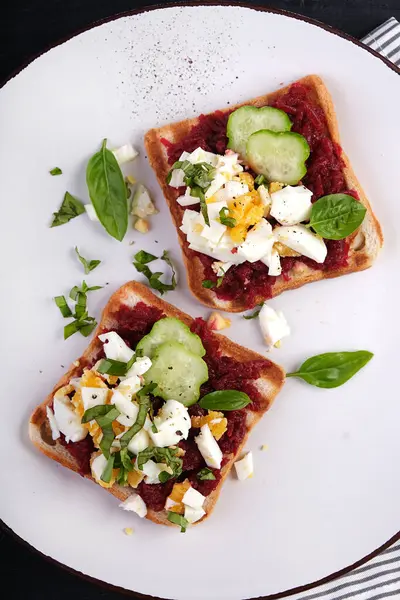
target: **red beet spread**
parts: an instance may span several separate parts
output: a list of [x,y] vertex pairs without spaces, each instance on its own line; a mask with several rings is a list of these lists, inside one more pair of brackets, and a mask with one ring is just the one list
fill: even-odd
[[[209,381],[201,387],[201,395],[220,389],[237,389],[245,392],[253,399],[248,408],[255,411],[259,409],[260,394],[251,381],[258,378],[269,365],[266,361],[248,361],[241,364],[233,358],[222,356],[218,338],[208,327],[203,319],[199,318],[194,320],[190,330],[200,336],[206,351],[204,359],[207,363],[209,372]],[[155,322],[164,317],[162,311],[148,306],[141,302],[133,308],[124,305],[113,315],[119,326],[114,329],[131,347],[135,347],[139,340],[150,331]],[[188,440],[183,440],[178,444],[184,450],[182,479],[188,478],[194,487],[206,496],[217,486],[221,477],[219,470],[213,470],[216,480],[198,480],[197,474],[206,464],[194,440],[199,430],[191,429]],[[228,423],[227,430],[218,443],[225,455],[236,451],[246,432],[245,421],[246,413],[242,410],[226,412]],[[162,484],[148,484],[141,482],[136,491],[144,500],[148,508],[158,511],[164,509],[165,501],[173,488],[174,479]],[[83,441],[67,444],[63,435],[60,440],[79,464],[79,472],[83,475],[90,473],[90,458],[95,449],[91,436],[89,434]],[[190,416],[203,416],[207,412],[197,404],[189,408]]]
[[[341,147],[332,141],[323,110],[318,104],[311,89],[302,84],[293,84],[286,92],[275,100],[272,105],[288,113],[293,123],[292,130],[303,135],[309,143],[311,152],[307,164],[307,173],[303,182],[313,193],[313,201],[324,195],[332,193],[349,193],[357,197],[357,193],[346,188],[343,170],[344,165],[341,155]],[[268,275],[268,268],[262,262],[246,263],[229,269],[220,287],[214,289],[215,294],[222,300],[245,301],[249,308],[254,306],[260,296],[267,298],[272,296],[272,289],[277,277]],[[190,152],[200,146],[205,150],[217,153],[224,153],[227,146],[226,125],[229,114],[218,111],[210,115],[201,115],[198,124],[181,140],[176,145],[163,138],[170,164],[178,160],[184,150]],[[326,241],[328,249],[327,257],[323,265],[305,257],[295,259],[282,259],[282,277],[286,280],[290,279],[290,270],[297,262],[301,262],[314,269],[321,269],[325,271],[334,271],[347,265],[349,245],[346,240]],[[187,248],[185,252],[195,254],[201,261],[205,271],[204,278],[216,282],[217,276],[212,270],[211,265],[214,259],[203,254],[194,253]]]

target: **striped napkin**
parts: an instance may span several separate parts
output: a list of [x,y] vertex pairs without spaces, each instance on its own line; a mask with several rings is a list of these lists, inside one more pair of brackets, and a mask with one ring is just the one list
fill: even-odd
[[[346,575],[336,579],[329,583],[316,587],[311,590],[290,596],[290,600],[382,600],[392,597],[400,600],[400,540],[373,559]],[[361,39],[361,41],[387,58],[400,67],[400,23],[393,17]]]

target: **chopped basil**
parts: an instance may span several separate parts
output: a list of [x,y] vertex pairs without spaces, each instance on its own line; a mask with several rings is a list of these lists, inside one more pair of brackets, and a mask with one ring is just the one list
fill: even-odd
[[207,467],[202,469],[197,473],[197,478],[202,481],[205,480],[215,480],[216,478],[211,469]]
[[65,296],[58,296],[54,298],[54,300],[62,315],[65,318],[71,317],[73,314],[69,307],[67,302],[65,298]]
[[261,185],[266,181],[266,177],[262,174],[258,174],[254,181],[254,182],[257,187]]
[[211,165],[205,162],[194,164],[187,160],[175,162],[166,179],[167,183],[170,183],[172,175],[172,171],[179,168],[184,171],[184,182],[186,186],[190,187],[191,196],[199,198],[201,211],[206,224],[210,225],[206,201],[205,198],[205,193],[208,189],[215,175],[215,168]]
[[205,191],[198,187],[195,187],[191,188],[191,196],[196,197],[198,197],[200,201],[200,208],[206,225],[210,226],[210,224],[207,205],[204,192]]
[[209,289],[214,288],[216,285],[216,283],[210,280],[203,280],[202,283],[202,287]]
[[170,479],[171,479],[172,475],[166,471],[161,471],[159,475],[159,481],[162,483],[164,483]]
[[[172,469],[172,474],[164,471],[165,475],[163,475],[164,482],[173,477],[178,477],[182,472],[182,467],[183,463],[182,459],[178,456],[178,448],[169,448],[150,447],[140,452],[137,456],[137,468],[141,471],[144,464],[149,460],[154,459],[156,463],[164,463]],[[159,478],[161,482],[160,475]]]
[[175,270],[171,260],[166,249],[160,258],[165,261],[171,268],[172,272],[171,284],[166,284],[160,281],[160,277],[164,274],[161,272],[156,272],[154,274],[146,264],[159,258],[142,250],[136,254],[135,253],[133,264],[138,272],[142,273],[148,280],[150,287],[158,291],[163,295],[165,292],[173,290],[176,288],[177,283]]
[[88,337],[93,331],[98,323],[94,320],[89,323],[85,323],[80,326],[79,331],[84,337]]
[[65,306],[70,310],[63,296],[57,297],[56,303],[62,312],[63,316],[67,317],[72,316],[75,320],[64,327],[64,339],[68,338],[79,331],[84,337],[88,337],[96,327],[97,323],[94,317],[89,316],[87,310],[87,292],[101,289],[101,286],[95,286],[89,287],[83,280],[81,288],[74,286],[69,293],[69,297],[76,303],[75,308],[75,312],[70,311],[71,314],[64,314],[63,311],[67,312],[66,308],[61,309],[58,303],[62,303],[65,301]]
[[334,388],[343,385],[371,360],[373,354],[368,351],[354,351],[352,352],[333,352],[317,355],[306,360],[296,372],[287,373],[286,377],[298,377],[310,384],[322,388]]
[[260,305],[259,303],[260,308],[256,309],[251,315],[243,315],[243,318],[247,320],[249,320],[254,319],[258,317],[262,307],[263,303],[261,303]]
[[237,223],[236,219],[228,216],[230,211],[228,207],[224,207],[219,211],[219,215],[221,224],[225,225],[226,227],[231,228],[235,227]]
[[119,452],[122,465],[127,471],[131,471],[133,470],[133,466],[132,462],[131,457],[127,448],[124,448]]
[[119,416],[120,412],[114,405],[97,405],[85,411],[84,415],[82,416],[81,423],[87,423],[94,419],[102,430],[102,436],[100,444],[100,448],[107,459],[110,455],[110,449],[115,436],[112,426],[113,421]]
[[149,410],[151,402],[149,395],[155,389],[156,385],[152,383],[143,387],[137,394],[138,401],[139,405],[139,410],[135,422],[131,428],[127,430],[124,434],[120,439],[121,449],[127,447],[132,438],[142,429],[145,423],[147,414]]
[[97,371],[102,374],[106,374],[116,376],[122,376],[126,374],[134,363],[136,359],[135,353],[127,363],[111,359],[103,359],[97,368]]
[[81,320],[87,317],[87,297],[86,293],[78,292],[76,299],[75,312],[75,316],[76,318]]
[[106,483],[110,483],[111,480],[114,463],[115,458],[114,455],[110,455],[107,462],[106,466],[101,476],[101,480]]
[[199,402],[199,405],[203,408],[210,410],[220,410],[224,411],[239,410],[251,403],[251,400],[246,393],[235,390],[218,390],[205,395]]
[[89,273],[97,267],[102,262],[99,260],[91,260],[89,261],[82,256],[81,256],[77,247],[75,247],[75,251],[79,260],[82,264],[84,266],[84,270],[85,274]]
[[72,219],[84,213],[85,211],[84,205],[78,199],[73,196],[68,192],[66,192],[62,203],[60,208],[58,212],[53,213],[53,220],[50,227],[54,227],[62,225],[68,222]]
[[167,518],[170,522],[180,526],[181,530],[179,530],[183,533],[185,532],[188,525],[188,521],[181,515],[177,513],[170,511],[169,510]]
[[[100,417],[106,416],[113,410],[118,410],[114,405],[97,405],[86,410],[82,417],[81,421],[83,424],[91,421]],[[114,417],[110,422],[116,418],[119,414],[119,410],[117,415],[116,413],[116,417],[114,411],[110,417]]]
[[61,175],[62,174],[62,170],[58,167],[55,167],[48,172],[53,176]]

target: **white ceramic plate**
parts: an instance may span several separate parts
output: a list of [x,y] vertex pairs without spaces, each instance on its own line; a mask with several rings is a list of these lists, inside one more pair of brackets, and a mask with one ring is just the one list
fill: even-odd
[[[1,303],[1,390],[0,451],[2,458],[1,517],[18,535],[45,554],[74,569],[114,585],[163,598],[231,600],[273,594],[312,582],[343,568],[379,547],[399,529],[400,481],[396,469],[400,456],[398,376],[398,286],[400,204],[396,184],[400,127],[394,108],[400,105],[400,80],[397,73],[365,49],[313,24],[282,15],[236,7],[171,7],[126,17],[96,27],[43,54],[3,87],[0,93]],[[39,454],[28,442],[27,419],[71,361],[80,355],[87,341],[78,335],[62,341],[63,322],[51,298],[82,280],[82,270],[72,251],[77,244],[85,257],[103,259],[103,265],[86,278],[91,284],[109,284],[90,296],[90,307],[97,315],[112,291],[136,275],[130,258],[140,247],[155,253],[170,249],[181,274],[179,289],[166,298],[193,315],[207,315],[187,290],[175,233],[164,200],[145,158],[142,139],[147,128],[192,116],[271,91],[310,72],[322,75],[334,98],[343,145],[383,225],[386,241],[384,251],[372,270],[340,279],[318,283],[279,297],[270,304],[283,310],[292,326],[292,336],[270,356],[290,370],[315,352],[367,348],[376,354],[369,366],[342,388],[326,392],[290,379],[273,407],[253,433],[247,447],[254,451],[255,477],[246,483],[228,480],[212,518],[183,536],[176,529],[159,527],[121,511],[115,498]],[[60,228],[48,228],[51,213],[59,207],[65,189],[86,200],[84,164],[106,136],[113,146],[130,141],[143,151],[131,171],[150,188],[160,210],[149,236],[130,231],[123,243],[116,242],[83,216]],[[265,353],[256,321],[245,321],[237,314],[228,333],[233,339]],[[63,169],[62,177],[51,177],[47,172],[56,165]],[[132,538],[122,534],[127,525],[135,528]],[[258,449],[267,443],[267,453]]]

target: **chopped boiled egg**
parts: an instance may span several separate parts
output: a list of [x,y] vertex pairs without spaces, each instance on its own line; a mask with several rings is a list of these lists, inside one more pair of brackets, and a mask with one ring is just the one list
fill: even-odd
[[235,462],[234,464],[237,476],[240,481],[242,481],[253,476],[253,459],[252,452],[248,452],[241,460]]
[[170,494],[167,499],[165,505],[165,509],[179,514],[183,514],[184,512],[183,498],[188,490],[192,487],[190,483],[187,479],[180,483],[175,483]]
[[55,417],[53,412],[49,406],[47,406],[46,409],[46,413],[49,423],[52,435],[52,439],[55,440],[59,439],[60,435],[60,431],[57,424]]
[[191,486],[190,486],[183,496],[182,501],[185,505],[195,509],[200,509],[203,505],[206,498],[199,492]]
[[122,509],[128,511],[132,511],[136,513],[139,517],[144,518],[147,513],[147,508],[145,503],[141,497],[137,493],[133,493],[123,502],[118,506]]
[[212,330],[218,331],[222,330],[231,326],[231,320],[227,318],[225,318],[220,314],[217,312],[213,312],[208,319],[207,323],[209,328]]
[[184,186],[185,184],[184,180],[185,176],[184,170],[180,168],[176,168],[172,170],[171,177],[169,182],[169,186],[178,188]]
[[254,189],[254,179],[252,175],[250,173],[246,172],[241,172],[238,176],[239,181],[248,186],[248,191],[253,191]]
[[134,228],[138,231],[143,234],[147,233],[150,229],[150,225],[149,223],[146,219],[142,218],[135,218],[134,223]]
[[266,186],[264,185],[260,185],[257,190],[264,208],[264,215],[262,216],[266,217],[269,215],[271,206],[271,197]]
[[276,241],[280,242],[295,251],[314,260],[318,263],[323,263],[327,254],[327,248],[323,239],[319,236],[311,232],[309,229],[302,225],[296,225],[294,226],[286,226],[276,227],[273,232]]
[[262,218],[247,234],[246,238],[238,248],[238,254],[246,260],[252,263],[261,259],[270,253],[275,240],[272,234],[272,228],[270,224],[267,220]]
[[211,432],[209,425],[206,424],[201,427],[199,435],[195,437],[195,441],[201,454],[203,457],[208,467],[220,469],[223,456],[222,452],[217,443]]
[[224,188],[219,190],[215,195],[216,199],[219,201],[224,201],[226,202],[248,193],[250,191],[249,187],[246,183],[239,181],[234,180],[226,181]]
[[272,276],[278,276],[281,274],[282,270],[279,253],[273,245],[270,252],[260,259],[265,265],[269,267],[268,274]]
[[128,444],[128,450],[135,455],[137,455],[142,451],[149,447],[151,443],[150,437],[147,431],[143,428],[132,438]]
[[170,399],[162,406],[156,417],[154,417],[154,423],[158,432],[149,431],[150,436],[155,446],[160,447],[167,447],[172,445],[176,445],[183,439],[188,439],[191,422],[188,410],[183,404],[175,400]]
[[116,419],[118,422],[126,427],[131,427],[134,423],[136,419],[139,409],[138,405],[129,399],[118,389],[114,389],[112,392],[111,401],[110,399],[111,404],[114,404],[121,414]]
[[132,146],[133,145],[129,143],[113,150],[112,152],[118,163],[120,165],[133,160],[139,155],[139,152]]
[[235,263],[231,262],[216,261],[211,264],[212,269],[217,276],[220,277],[224,276],[229,269]]
[[[145,474],[141,471],[134,468],[133,470],[128,473],[127,479],[130,486],[135,489],[143,480],[145,476]],[[128,448],[129,450],[129,445]]]
[[84,411],[88,410],[88,409],[98,405],[103,405],[107,403],[109,392],[109,388],[97,387],[81,387],[81,394]]
[[[194,205],[200,203],[200,198],[191,195],[191,188],[187,187],[185,191],[185,194],[178,197],[177,199],[177,203],[183,207]],[[174,170],[173,173],[175,172]]]
[[173,473],[172,469],[164,463],[156,463],[151,460],[149,460],[142,466],[142,470],[145,475],[145,483],[150,484],[160,484],[159,476],[161,472],[165,471],[172,475]]
[[203,416],[195,416],[191,418],[191,423],[192,427],[196,428],[200,428],[204,425],[208,425],[213,436],[218,441],[227,430],[227,420],[222,412],[212,411],[208,411],[208,414]]
[[192,524],[198,521],[206,514],[205,510],[201,508],[197,509],[192,508],[188,506],[185,506],[184,517],[188,522],[188,523]]
[[129,536],[133,535],[133,529],[128,527],[123,529],[125,530],[124,531],[125,535]]
[[260,222],[264,214],[264,208],[260,196],[256,190],[253,191],[238,197],[228,203],[228,206],[230,211],[229,216],[236,220],[236,225],[230,229],[229,233],[233,241],[239,243],[245,240],[249,228]]
[[302,185],[294,186],[289,185],[271,194],[271,206],[270,213],[281,225],[295,225],[305,221],[309,220],[311,212],[312,202],[311,204],[312,192]]
[[276,311],[264,303],[260,311],[259,316],[260,325],[265,340],[268,346],[271,347],[275,345],[285,337],[290,335],[290,329],[284,316],[281,311]]
[[151,199],[149,192],[146,187],[142,184],[138,184],[135,190],[132,201],[131,214],[141,219],[144,219],[148,216],[159,213],[158,212]]
[[103,342],[103,347],[106,357],[113,360],[116,360],[127,363],[131,359],[134,354],[133,350],[129,348],[122,338],[114,331],[109,332],[98,336],[100,341]]
[[218,162],[218,155],[204,150],[200,147],[199,147],[190,153],[185,152],[180,156],[180,162],[186,160],[193,164],[201,163],[204,162],[210,164],[215,167]]
[[284,185],[283,183],[277,182],[271,182],[268,187],[268,191],[270,195],[275,192],[279,191],[279,190],[283,189]]
[[141,357],[137,357],[134,363],[127,373],[122,378],[125,384],[127,379],[136,376],[140,376],[147,372],[150,368],[152,366],[152,362],[150,358],[146,356]]
[[105,488],[110,488],[115,482],[117,471],[117,469],[113,469],[111,478],[109,483],[102,481],[101,477],[107,464],[107,460],[105,456],[101,453],[92,454],[92,458],[90,463],[92,476],[99,485]]
[[279,256],[284,257],[297,257],[301,254],[291,249],[280,242],[275,242],[274,245],[274,249],[278,252]]
[[75,409],[68,396],[62,396],[56,393],[53,400],[53,408],[55,421],[60,432],[64,434],[67,443],[70,442],[77,442],[83,440],[86,436],[88,432],[87,428],[81,423],[81,418],[75,411]]
[[130,400],[131,400],[134,395],[143,387],[142,383],[142,379],[138,375],[134,375],[123,379],[117,388],[120,392]]

